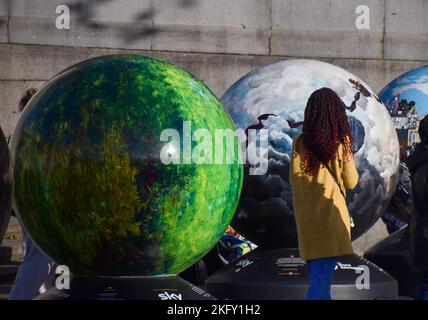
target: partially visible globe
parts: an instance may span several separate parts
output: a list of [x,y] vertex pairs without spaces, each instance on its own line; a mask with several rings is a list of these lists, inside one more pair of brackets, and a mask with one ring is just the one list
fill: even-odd
[[[192,133],[200,128],[213,135],[215,130],[234,130],[233,123],[221,103],[203,83],[182,69],[163,61],[139,55],[115,55],[95,58],[70,67],[45,84],[29,103],[13,134],[11,146],[14,164],[14,206],[26,230],[37,245],[58,263],[67,265],[75,276],[144,276],[177,274],[197,261],[216,244],[233,217],[239,198],[242,182],[243,170],[236,153],[230,164],[167,163],[161,160],[161,152],[184,159],[184,121],[191,125]],[[170,145],[171,130],[179,135],[178,143]],[[166,141],[160,141],[164,130],[169,130]],[[238,140],[233,145],[238,150]],[[195,140],[189,144],[195,148]]]
[[[304,119],[304,111],[309,97],[314,91],[323,87],[328,87],[334,90],[342,100],[344,109],[346,108],[354,143],[354,151],[359,177],[359,183],[353,192],[348,192],[347,203],[356,225],[352,230],[352,238],[356,239],[369,229],[378,219],[386,208],[395,189],[399,165],[399,148],[394,126],[387,111],[378,98],[366,84],[356,76],[341,68],[330,64],[311,60],[290,60],[278,62],[262,67],[247,74],[228,89],[222,99],[237,127],[242,129],[257,128],[269,129],[269,148],[264,157],[268,159],[268,172],[263,175],[249,175],[249,165],[245,166],[244,183],[240,203],[232,224],[236,229],[250,240],[263,247],[297,247],[297,234],[292,202],[292,191],[289,181],[289,166],[293,139],[301,133],[301,124]],[[311,201],[311,194],[307,193],[307,201]]]
[[12,198],[12,176],[10,162],[9,150],[7,142],[2,130],[0,128],[0,243],[3,238],[5,234],[10,218]]
[[420,120],[428,114],[428,66],[424,66],[419,68],[409,71],[401,75],[389,83],[379,94],[379,96],[386,106],[388,111],[393,119],[394,124],[398,134],[403,161],[411,153],[415,146],[420,140],[418,129]]

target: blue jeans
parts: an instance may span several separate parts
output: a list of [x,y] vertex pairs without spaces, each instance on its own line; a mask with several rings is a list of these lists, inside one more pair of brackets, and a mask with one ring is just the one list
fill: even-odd
[[335,269],[337,261],[337,257],[333,257],[329,258],[323,258],[311,260],[307,261],[309,272],[309,285],[306,297],[306,300],[331,300],[331,284],[333,272]]
[[40,294],[40,288],[49,289],[55,284],[55,263],[41,252],[32,242],[24,230],[23,231],[23,236],[25,248],[25,254],[24,259],[19,268],[11,291],[9,297],[10,300],[29,300],[34,298]]

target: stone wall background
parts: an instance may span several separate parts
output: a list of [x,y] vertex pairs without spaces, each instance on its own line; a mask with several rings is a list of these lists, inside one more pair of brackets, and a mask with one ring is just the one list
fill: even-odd
[[[138,52],[168,60],[188,70],[204,81],[219,98],[228,87],[250,70],[277,60],[295,58],[311,58],[326,61],[342,67],[362,78],[377,92],[398,75],[410,69],[428,64],[428,1],[420,0],[405,1],[391,0],[161,0],[0,0],[0,124],[6,135],[10,135],[19,117],[17,107],[20,97],[27,88],[39,86],[66,67],[91,57],[122,52]],[[386,235],[383,223],[379,222],[373,229],[355,243],[356,250],[360,253]],[[357,30],[355,23],[358,16],[355,9],[360,5],[366,5],[370,10],[370,30]],[[60,5],[67,5],[70,10],[70,30],[57,30],[55,23],[59,15],[55,9]]]

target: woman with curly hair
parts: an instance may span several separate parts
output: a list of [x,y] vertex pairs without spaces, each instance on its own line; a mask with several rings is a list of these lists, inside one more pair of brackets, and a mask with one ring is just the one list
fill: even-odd
[[294,140],[292,157],[290,169],[290,180],[293,192],[293,203],[298,233],[299,250],[302,258],[307,261],[310,281],[306,299],[312,300],[331,300],[331,278],[337,262],[337,257],[353,253],[350,232],[352,222],[346,204],[346,189],[354,189],[358,182],[358,174],[353,157],[352,138],[345,110],[341,100],[334,91],[328,88],[323,88],[314,92],[310,97],[307,103],[303,128],[303,133]]

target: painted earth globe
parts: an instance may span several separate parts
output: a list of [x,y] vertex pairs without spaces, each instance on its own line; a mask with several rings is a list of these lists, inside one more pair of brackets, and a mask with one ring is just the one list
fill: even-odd
[[7,142],[2,130],[0,128],[0,243],[3,238],[5,234],[9,221],[11,211],[12,197],[12,178],[10,162],[9,150]]
[[[216,151],[222,152],[234,161],[211,162],[208,154],[214,154],[214,143],[206,145],[216,130],[235,130],[233,123],[221,103],[203,83],[182,69],[166,62],[140,55],[112,55],[88,60],[67,69],[45,84],[30,101],[13,134],[11,147],[14,166],[14,206],[25,228],[37,246],[57,262],[68,266],[75,276],[145,276],[177,274],[194,263],[215,245],[230,222],[236,209],[242,185],[243,168],[238,159],[239,144],[237,140],[232,140],[232,146],[216,146]],[[207,142],[201,148],[201,136]],[[201,154],[204,161],[198,161]]]
[[393,120],[399,139],[401,153],[403,161],[412,152],[415,146],[420,140],[418,131],[420,120],[428,114],[428,66],[425,66],[409,71],[401,75],[392,81],[380,92],[379,96],[386,106]]
[[[355,190],[347,193],[347,203],[355,224],[352,230],[352,238],[356,239],[371,227],[383,213],[395,189],[399,164],[399,148],[394,126],[389,115],[384,106],[366,83],[347,71],[331,64],[310,60],[290,60],[278,62],[262,67],[247,74],[228,89],[222,98],[223,103],[228,110],[237,128],[249,132],[249,129],[268,129],[266,151],[261,153],[259,164],[255,162],[246,164],[244,168],[244,184],[240,202],[232,224],[241,234],[262,247],[297,247],[297,235],[292,202],[292,191],[289,181],[289,166],[293,139],[301,133],[304,119],[304,112],[309,96],[316,90],[326,86],[333,89],[341,99],[346,110],[353,138],[354,155],[359,173],[359,182]],[[311,201],[311,194],[307,193],[307,201]]]

